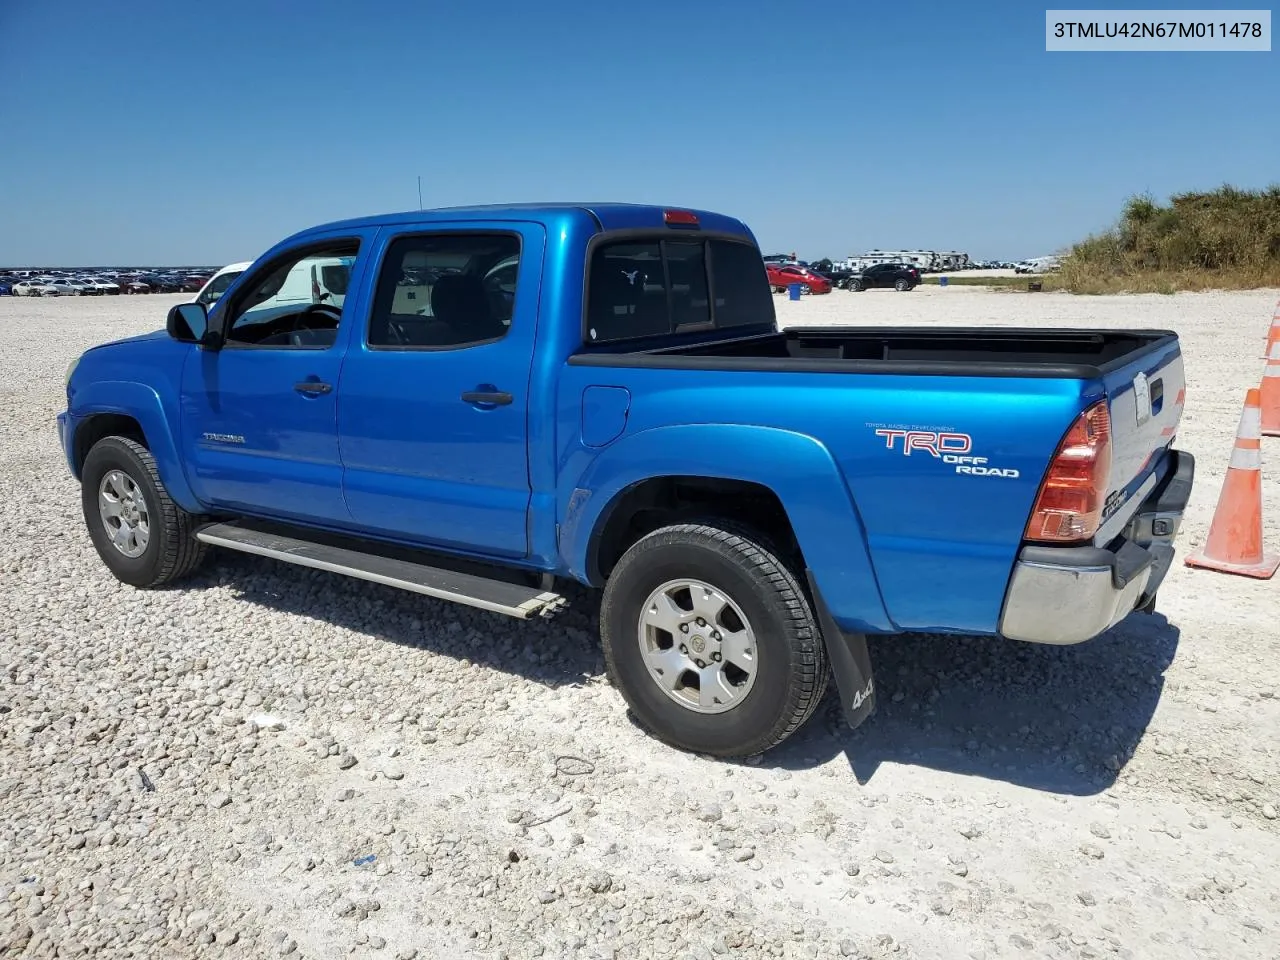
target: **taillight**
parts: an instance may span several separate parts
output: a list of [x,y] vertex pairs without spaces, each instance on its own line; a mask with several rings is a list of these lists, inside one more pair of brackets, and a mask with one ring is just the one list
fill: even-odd
[[1108,406],[1105,400],[1092,405],[1078,417],[1060,444],[1040,489],[1025,535],[1027,540],[1058,544],[1083,542],[1092,538],[1100,525],[1107,492],[1111,463],[1111,432]]

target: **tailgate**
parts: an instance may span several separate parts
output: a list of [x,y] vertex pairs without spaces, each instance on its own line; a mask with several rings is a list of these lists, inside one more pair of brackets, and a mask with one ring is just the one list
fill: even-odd
[[1120,359],[1118,368],[1104,372],[1103,383],[1109,404],[1112,444],[1112,460],[1103,522],[1094,540],[1095,545],[1104,546],[1119,535],[1131,517],[1167,470],[1168,451],[1174,440],[1185,403],[1185,378],[1180,346],[1175,337],[1142,347],[1129,356]]

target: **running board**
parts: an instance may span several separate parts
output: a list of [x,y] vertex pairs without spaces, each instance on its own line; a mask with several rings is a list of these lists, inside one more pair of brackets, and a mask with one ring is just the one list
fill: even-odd
[[208,544],[361,579],[522,619],[553,616],[566,605],[566,599],[558,594],[541,588],[446,569],[293,537],[236,522],[206,524],[195,532],[197,539]]

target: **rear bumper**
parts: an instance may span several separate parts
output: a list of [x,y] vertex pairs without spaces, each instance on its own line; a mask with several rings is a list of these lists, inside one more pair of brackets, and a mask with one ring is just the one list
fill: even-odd
[[1166,475],[1144,502],[1120,536],[1105,547],[1024,546],[1019,554],[1009,585],[1000,622],[1000,634],[1011,639],[1050,644],[1075,644],[1091,639],[1117,623],[1154,596],[1173,562],[1175,540],[1194,480],[1194,458],[1184,451],[1170,451]]

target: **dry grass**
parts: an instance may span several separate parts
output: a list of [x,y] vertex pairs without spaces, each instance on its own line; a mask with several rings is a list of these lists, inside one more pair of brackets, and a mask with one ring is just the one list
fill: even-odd
[[1135,196],[1127,202],[1115,227],[1076,244],[1063,262],[1056,286],[1078,293],[1171,293],[1181,290],[1250,289],[1280,285],[1280,185],[1261,191],[1243,191],[1227,185],[1213,192],[1177,194],[1164,206],[1149,196]]

